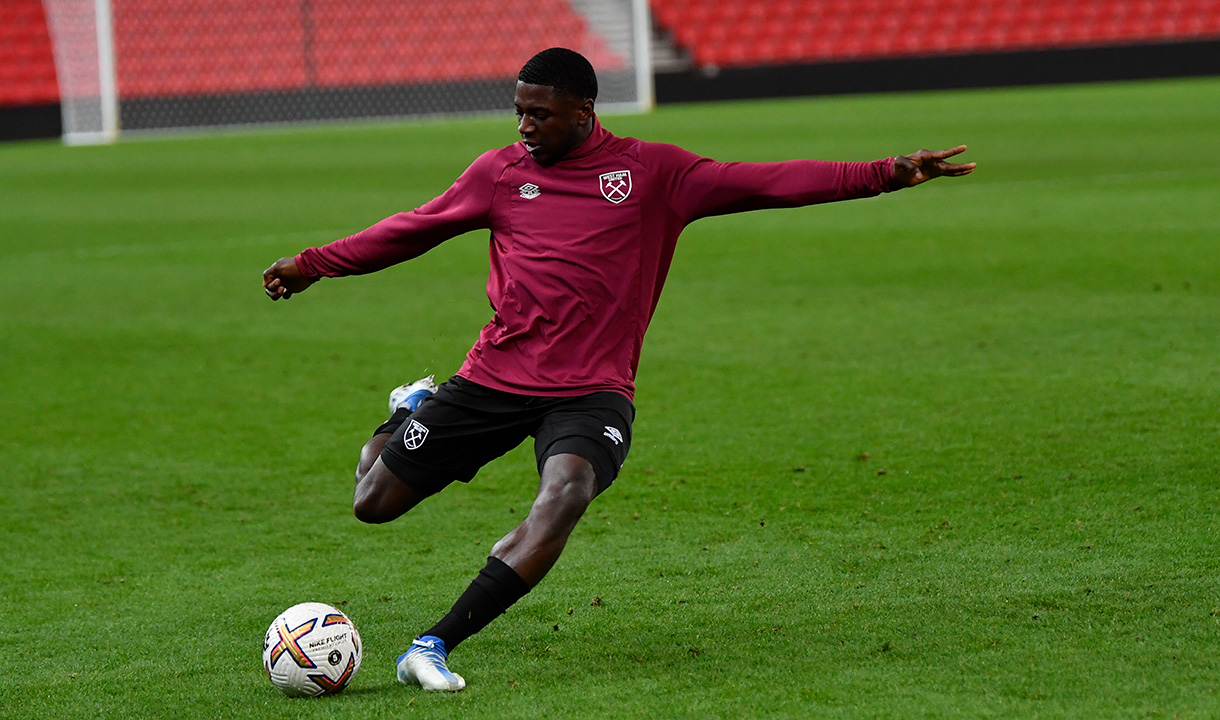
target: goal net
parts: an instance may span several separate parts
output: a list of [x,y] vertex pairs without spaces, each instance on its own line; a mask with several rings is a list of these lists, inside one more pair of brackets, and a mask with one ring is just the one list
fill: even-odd
[[638,111],[652,106],[651,24],[645,0],[209,0],[44,0],[59,81],[66,144],[113,142],[121,133],[492,112],[509,109],[517,71],[536,52],[549,46],[566,46],[587,56],[599,74],[599,109]]

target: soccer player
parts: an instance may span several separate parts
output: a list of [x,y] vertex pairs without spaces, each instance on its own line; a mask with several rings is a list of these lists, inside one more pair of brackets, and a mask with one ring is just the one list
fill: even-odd
[[461,691],[466,681],[446,667],[449,653],[535,587],[551,569],[588,505],[615,481],[631,444],[635,377],[645,332],[653,315],[682,229],[697,219],[722,214],[868,197],[920,184],[940,176],[966,176],[976,165],[947,162],[966,146],[863,162],[790,161],[766,163],[716,162],[671,145],[617,137],[602,127],[595,112],[597,81],[589,61],[572,50],[551,47],[529,60],[520,71],[514,98],[521,142],[484,153],[442,194],[413,211],[396,214],[356,234],[275,262],[263,275],[264,292],[273,300],[290,298],[321,278],[370,273],[418,256],[451,237],[477,229],[490,229],[490,274],[486,291],[494,312],[456,375],[438,387],[428,377],[396,392],[407,397],[363,447],[356,471],[354,515],[370,524],[394,520],[454,481],[469,482],[482,466],[533,436],[540,479],[538,494],[525,520],[493,546],[487,563],[445,616],[418,636],[397,662],[398,680],[430,690]]

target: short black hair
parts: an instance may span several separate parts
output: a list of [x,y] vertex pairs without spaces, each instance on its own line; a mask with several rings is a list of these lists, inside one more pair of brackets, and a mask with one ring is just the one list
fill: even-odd
[[596,99],[598,90],[596,75],[590,62],[582,55],[572,50],[559,47],[552,47],[536,54],[523,66],[518,76],[519,81],[527,84],[551,87],[558,93],[563,93],[582,99]]

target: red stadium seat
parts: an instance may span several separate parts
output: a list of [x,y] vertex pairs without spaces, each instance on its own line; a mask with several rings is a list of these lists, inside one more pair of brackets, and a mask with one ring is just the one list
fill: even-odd
[[59,100],[52,48],[41,2],[37,0],[5,0],[0,6],[0,106],[8,107],[53,104]]
[[[571,37],[586,37],[585,49],[598,67],[623,67],[627,62],[589,29],[585,20],[564,0],[481,0],[460,4],[436,0],[405,2],[354,3],[349,0],[312,0],[311,44],[317,84],[324,87],[365,86],[411,83],[438,79],[468,80],[515,75],[522,62],[541,46],[572,42]],[[302,48],[306,41],[298,4],[251,3],[244,0],[214,0],[201,4],[175,4],[171,13],[163,0],[112,0],[120,92],[127,97],[181,94],[296,89],[309,85]],[[499,29],[505,16],[545,16],[549,21],[537,31],[506,36]]]
[[[653,0],[654,18],[701,65],[741,65],[865,57],[907,56],[916,54],[1072,46],[1199,37],[1220,38],[1220,3],[1215,0],[1059,0],[1053,4],[1040,0],[772,0],[768,2],[705,0]],[[931,47],[926,43],[929,37],[938,38]]]
[[[654,19],[701,65],[728,66],[1042,47],[1057,47],[1220,37],[1220,3],[1216,0],[923,0],[652,0]],[[566,0],[476,0],[460,5],[437,0],[367,4],[342,0],[313,0],[313,51],[318,83],[324,86],[377,85],[436,79],[476,79],[514,74],[521,62],[540,46],[582,35],[588,38],[598,67],[621,67],[625,61],[589,29],[586,21]],[[112,0],[120,91],[127,97],[303,88],[309,81],[300,49],[305,40],[299,5],[228,0],[170,4],[162,0]],[[0,106],[57,102],[53,53],[40,0],[5,0],[0,3]],[[506,39],[496,29],[505,15],[549,17],[547,25]]]

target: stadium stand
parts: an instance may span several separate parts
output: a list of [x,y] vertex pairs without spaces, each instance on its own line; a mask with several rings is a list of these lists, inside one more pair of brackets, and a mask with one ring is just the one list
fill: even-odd
[[58,103],[59,99],[51,44],[40,0],[4,0],[0,5],[0,107],[36,106]]
[[[432,82],[462,82],[514,75],[522,60],[538,48],[578,34],[588,41],[582,46],[599,69],[622,67],[623,61],[588,25],[572,0],[307,0],[303,2],[250,2],[242,0],[112,0],[118,91],[124,101],[336,89],[371,88]],[[927,72],[939,71],[941,59],[1007,54],[1034,69],[1024,75],[989,61],[975,62],[981,71],[945,81],[948,86],[1044,79],[1054,72],[1030,54],[1100,47],[1089,68],[1065,76],[1070,81],[1101,79],[1117,57],[1110,50],[1148,47],[1135,66],[1149,59],[1160,66],[1131,76],[1212,72],[1220,36],[1220,0],[884,0],[651,0],[655,26],[681,64],[655,92],[660,102],[716,96],[707,71],[765,69],[771,66],[817,68],[826,63],[866,64],[899,58],[928,59]],[[0,137],[17,137],[8,121],[19,116],[25,125],[45,126],[45,113],[31,116],[26,110],[51,108],[60,102],[52,48],[41,0],[0,1]],[[503,33],[504,17],[546,17],[549,21],[526,32]],[[809,91],[836,91],[817,82],[802,82]],[[758,81],[755,75],[736,79],[742,88]],[[935,37],[933,47],[916,45]],[[869,67],[868,78],[883,77]]]
[[[713,0],[652,0],[654,19],[700,67],[724,67],[900,57],[921,54],[955,54],[1158,42],[1220,37],[1220,3],[1216,0],[1058,0],[1052,4],[1039,0],[774,0],[754,3]],[[918,46],[930,36],[937,40],[932,49]]]
[[[376,86],[514,77],[522,62],[540,47],[576,37],[585,37],[590,59],[600,67],[617,68],[625,64],[588,27],[585,21],[566,0],[475,0],[458,4],[432,1],[354,3],[349,0],[312,0],[308,5],[297,3],[252,3],[245,0],[208,0],[204,2],[166,4],[163,0],[112,0],[119,95],[128,98],[366,86]],[[548,17],[533,33],[506,33],[500,31],[504,17]]]

